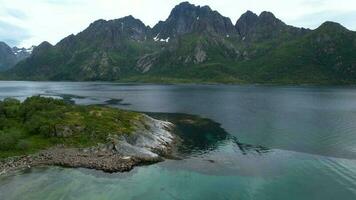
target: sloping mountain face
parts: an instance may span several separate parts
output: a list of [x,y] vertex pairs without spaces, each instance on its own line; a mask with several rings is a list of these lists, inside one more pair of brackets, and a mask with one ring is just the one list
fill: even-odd
[[236,29],[229,18],[224,17],[216,11],[207,6],[202,7],[183,2],[174,8],[166,21],[161,21],[151,30],[154,42],[160,44],[161,48],[157,51],[145,55],[138,60],[137,65],[137,70],[142,73],[171,74],[179,74],[179,68],[226,59],[230,61],[236,60],[241,55],[237,48],[232,42],[239,38]]
[[170,80],[228,82],[288,83],[347,83],[356,82],[355,61],[356,39],[355,32],[350,31],[338,24],[330,22],[324,24],[315,30],[294,27],[286,24],[269,12],[263,12],[259,15],[249,11],[243,14],[234,25],[229,18],[223,16],[207,6],[196,6],[184,1],[175,7],[165,21],[161,21],[151,29],[139,20],[131,16],[109,21],[99,20],[93,23],[81,33],[68,36],[54,46],[46,42],[35,48],[31,56],[18,64],[4,75],[13,79],[58,80],[98,80],[165,81]]
[[355,71],[356,61],[356,33],[348,30],[339,24],[331,22],[326,22],[314,31],[308,33],[302,37],[281,44],[275,48],[263,55],[247,62],[241,63],[235,66],[235,70],[239,72],[241,76],[245,76],[248,82],[273,83],[297,83],[306,84],[310,83],[325,84],[346,84],[355,83],[356,77]]
[[53,46],[46,41],[34,49],[33,55],[25,61],[18,64],[16,68],[10,71],[18,77],[28,76],[37,79],[66,80],[115,80],[121,78],[121,76],[131,74],[134,69],[138,57],[152,51],[155,47],[151,46],[152,41],[147,40],[150,28],[145,26],[141,21],[130,16],[119,19],[107,21],[103,20],[96,21],[82,32],[76,35],[71,35],[63,39],[57,44]]
[[352,82],[356,79],[356,33],[348,30],[339,24],[331,22],[327,22],[323,24],[316,30],[301,41],[300,40],[300,44],[311,48],[311,52],[309,52],[309,56],[313,56],[314,65],[319,65],[322,67],[321,69],[326,76],[333,77],[335,82],[337,81]]
[[6,43],[2,42],[0,42],[0,71],[4,71],[9,69],[15,65],[15,64],[24,59],[30,56],[32,49],[33,48],[28,49],[24,48],[19,48],[15,47],[13,48],[9,47]]
[[12,65],[13,66],[16,61],[16,57],[12,51],[12,50],[6,43],[2,42],[0,42],[0,68],[1,72],[3,70],[9,69]]

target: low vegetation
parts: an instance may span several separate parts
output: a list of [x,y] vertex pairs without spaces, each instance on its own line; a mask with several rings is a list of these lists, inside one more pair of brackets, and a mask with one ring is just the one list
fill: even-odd
[[68,147],[86,147],[105,142],[109,134],[115,135],[130,134],[133,130],[132,122],[139,119],[140,115],[136,113],[111,108],[95,106],[81,106],[69,104],[61,100],[36,96],[28,98],[23,102],[10,98],[0,101],[0,158],[33,153],[57,145],[62,144]]

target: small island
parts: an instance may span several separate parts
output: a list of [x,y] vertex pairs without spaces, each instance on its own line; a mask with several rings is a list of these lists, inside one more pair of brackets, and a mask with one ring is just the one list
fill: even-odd
[[66,103],[64,100],[36,96],[27,98],[24,102],[11,98],[0,101],[0,175],[13,171],[40,166],[57,166],[95,169],[107,172],[118,172],[129,171],[135,166],[158,162],[171,155],[173,144],[179,140],[172,132],[173,127],[172,123],[154,119],[144,114],[101,106],[82,106]]

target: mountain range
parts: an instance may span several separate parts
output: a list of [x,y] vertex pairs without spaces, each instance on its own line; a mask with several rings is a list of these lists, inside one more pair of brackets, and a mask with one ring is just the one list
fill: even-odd
[[269,12],[263,12],[258,15],[250,11],[243,14],[235,24],[228,18],[213,10],[208,6],[196,6],[187,2],[183,2],[175,7],[165,21],[160,21],[153,27],[146,26],[142,21],[131,16],[113,20],[98,20],[89,25],[85,30],[75,35],[70,35],[54,45],[44,42],[35,48],[30,56],[18,63],[13,67],[1,74],[2,79],[32,80],[115,81],[163,82],[216,82],[251,83],[336,84],[347,84],[356,82],[356,32],[348,30],[340,24],[332,22],[326,22],[314,30],[295,27],[286,24]]
[[0,42],[0,71],[5,71],[11,68],[19,62],[30,56],[31,53],[34,47],[28,48],[29,49],[14,47],[12,48],[5,43],[4,42]]

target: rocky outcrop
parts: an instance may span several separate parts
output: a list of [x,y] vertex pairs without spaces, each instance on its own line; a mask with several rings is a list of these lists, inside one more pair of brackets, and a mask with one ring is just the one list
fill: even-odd
[[33,155],[10,158],[0,161],[0,175],[13,171],[38,166],[58,166],[78,168],[85,168],[101,170],[107,172],[122,172],[131,170],[135,166],[153,163],[161,161],[166,157],[170,157],[172,153],[174,145],[180,139],[171,133],[173,126],[170,122],[166,122],[154,119],[148,116],[144,115],[138,121],[134,122],[135,131],[131,134],[122,136],[114,135],[109,136],[106,144],[99,144],[93,147],[80,149],[74,148],[67,148],[60,145]]
[[207,57],[207,55],[205,51],[203,50],[201,46],[197,46],[197,48],[195,50],[195,59],[194,63],[198,64],[200,63],[204,63],[202,62],[206,61]]
[[147,54],[140,58],[137,62],[137,67],[138,71],[143,72],[141,73],[145,73],[149,71],[153,66],[155,62],[156,62],[158,58],[158,54],[156,53],[152,53],[154,54]]

